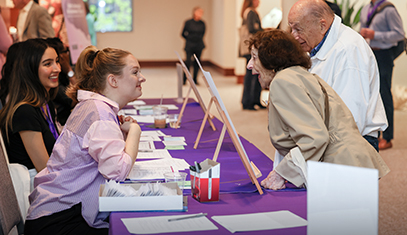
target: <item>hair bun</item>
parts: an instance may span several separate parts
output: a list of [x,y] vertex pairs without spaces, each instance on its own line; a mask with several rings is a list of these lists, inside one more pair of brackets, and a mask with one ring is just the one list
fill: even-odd
[[97,55],[100,51],[101,50],[98,50],[94,52],[94,54],[89,56],[88,61],[91,63],[89,64],[93,64],[93,63]]

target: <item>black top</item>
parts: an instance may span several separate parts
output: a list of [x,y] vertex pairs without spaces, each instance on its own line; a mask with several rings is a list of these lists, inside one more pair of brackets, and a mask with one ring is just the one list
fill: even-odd
[[[24,104],[19,107],[14,114],[12,122],[13,130],[9,129],[9,140],[8,142],[4,131],[2,131],[4,140],[10,163],[17,163],[21,164],[25,166],[29,169],[35,168],[25,148],[19,133],[21,131],[34,131],[42,133],[44,143],[46,148],[49,155],[51,155],[53,147],[56,141],[40,108],[38,107],[34,107],[28,104]],[[53,104],[49,101],[49,106],[51,115],[54,121],[55,119],[55,109]]]
[[259,16],[255,11],[251,10],[250,10],[247,16],[246,22],[245,20],[243,20],[243,24],[247,24],[248,29],[250,34],[254,34],[258,32],[259,31],[263,31],[261,24],[261,21]]
[[186,39],[185,50],[189,50],[193,48],[199,50],[201,50],[205,48],[204,42],[203,41],[203,37],[205,33],[205,24],[202,20],[196,21],[194,19],[190,19],[185,22],[184,27],[182,33],[182,37]]
[[58,92],[54,100],[53,101],[57,110],[57,118],[58,122],[62,125],[66,125],[65,124],[71,112],[72,108],[73,107],[71,107],[73,100],[66,95],[66,90],[69,85],[69,79],[65,73],[61,72],[59,75],[59,87]]
[[341,11],[340,7],[336,4],[328,1],[325,1],[328,5],[333,11],[335,14],[342,18]]

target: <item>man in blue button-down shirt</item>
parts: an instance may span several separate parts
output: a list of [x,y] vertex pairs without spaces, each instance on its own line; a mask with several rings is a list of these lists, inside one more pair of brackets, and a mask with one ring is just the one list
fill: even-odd
[[394,111],[391,89],[392,75],[394,63],[393,62],[398,55],[394,55],[394,50],[399,41],[403,40],[405,34],[401,18],[395,7],[391,3],[388,7],[381,8],[382,4],[388,4],[387,0],[372,0],[370,4],[366,5],[362,10],[360,20],[361,18],[361,28],[360,33],[369,43],[375,55],[378,64],[380,77],[380,92],[385,109],[388,122],[388,128],[383,132],[383,136],[379,143],[379,149],[383,150],[392,147],[391,139],[393,139],[394,125],[393,115]]

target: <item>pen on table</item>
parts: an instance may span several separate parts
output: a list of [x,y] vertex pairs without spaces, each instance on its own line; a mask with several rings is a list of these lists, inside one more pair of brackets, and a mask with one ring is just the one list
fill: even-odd
[[187,219],[196,218],[200,217],[205,216],[208,214],[206,213],[201,213],[197,214],[189,216],[182,217],[176,218],[168,219],[168,222],[182,220]]
[[198,163],[195,161],[194,164],[195,164],[196,172],[199,173],[200,173],[200,171]]
[[139,150],[139,152],[153,152],[153,150]]
[[[196,172],[195,166],[191,166],[189,167],[190,169],[191,172],[192,170],[191,174],[191,181],[192,185],[191,186],[191,190],[194,190],[195,186],[195,183],[196,177],[195,173],[192,172]],[[193,175],[194,177],[193,179],[192,177]]]
[[212,168],[210,168],[208,174],[209,172],[208,183],[208,198],[210,201],[212,194]]

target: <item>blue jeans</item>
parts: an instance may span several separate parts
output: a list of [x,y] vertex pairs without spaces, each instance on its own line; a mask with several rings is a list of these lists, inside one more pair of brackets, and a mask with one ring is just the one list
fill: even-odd
[[378,152],[379,152],[378,141],[379,143],[378,138],[366,135],[362,137],[364,137],[376,150]]

